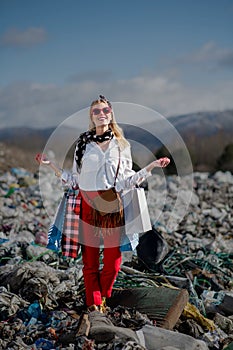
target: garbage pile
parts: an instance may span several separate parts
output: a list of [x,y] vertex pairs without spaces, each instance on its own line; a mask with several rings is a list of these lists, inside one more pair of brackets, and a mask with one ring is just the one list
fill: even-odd
[[[76,259],[67,258],[46,248],[47,232],[61,195],[56,178],[52,178],[51,183],[46,188],[47,193],[46,202],[42,200],[37,173],[31,173],[22,168],[12,168],[11,171],[0,173],[0,349],[32,349],[82,349],[123,350],[138,349],[160,350],[233,349],[233,293],[232,289],[233,275],[232,263],[233,251],[233,174],[218,172],[214,174],[196,173],[182,177],[174,176],[163,177],[155,174],[149,180],[148,204],[154,231],[149,235],[154,245],[160,236],[161,248],[166,248],[158,260],[158,250],[154,249],[155,256],[148,255],[144,262],[135,251],[130,255],[124,254],[125,259],[114,286],[116,303],[109,301],[106,315],[95,311],[86,314],[81,256]],[[151,313],[147,314],[140,304],[140,298],[129,297],[127,303],[124,292],[133,294],[149,291],[152,298],[162,291],[161,300],[166,296],[186,291],[188,300],[174,298],[165,318],[162,307],[159,311],[153,303],[149,305]],[[170,323],[172,309],[178,317],[174,325]],[[167,317],[169,327],[159,325]],[[155,317],[149,316],[154,312]]]

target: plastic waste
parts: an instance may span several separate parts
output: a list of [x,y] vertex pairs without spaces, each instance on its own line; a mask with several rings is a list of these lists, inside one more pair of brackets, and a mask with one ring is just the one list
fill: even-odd
[[197,293],[191,280],[188,277],[189,284],[188,289],[190,296],[190,302],[196,306],[198,310],[200,310],[204,315],[205,313],[205,307],[204,309],[203,301],[199,298]]
[[19,189],[19,185],[15,183],[12,183],[9,187],[9,188],[6,194],[5,193],[5,198],[9,198],[15,191]]
[[27,327],[29,327],[35,325],[37,322],[38,321],[37,318],[33,317],[32,316],[27,325]]
[[29,306],[27,311],[29,316],[33,317],[37,319],[41,316],[42,312],[42,308],[40,303],[37,301],[36,301],[29,305]]
[[203,301],[208,303],[212,303],[216,305],[220,305],[222,302],[225,296],[225,291],[221,291],[217,292],[216,291],[204,290],[201,295],[201,297]]
[[42,338],[40,338],[35,341],[35,346],[36,344],[37,349],[47,350],[51,350],[58,349],[54,347],[54,343],[52,341]]
[[215,329],[216,327],[213,321],[209,319],[204,317],[196,307],[190,303],[189,304],[188,302],[183,311],[184,316],[188,317],[186,318],[191,318],[195,320],[196,320],[196,322],[205,328],[206,328],[210,331],[216,330]]

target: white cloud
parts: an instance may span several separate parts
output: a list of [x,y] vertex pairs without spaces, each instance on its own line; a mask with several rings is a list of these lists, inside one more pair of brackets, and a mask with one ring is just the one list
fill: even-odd
[[[151,108],[164,115],[168,116],[210,110],[216,110],[233,109],[232,90],[233,92],[233,81],[219,82],[207,88],[193,87],[187,86],[174,77],[158,76],[145,76],[141,75],[128,80],[121,80],[102,82],[88,80],[62,86],[37,84],[38,83],[19,82],[0,89],[0,127],[15,126],[23,125],[42,128],[57,125],[71,115],[80,110],[89,106],[91,101],[96,98],[99,94],[103,94],[109,98],[112,102],[125,102],[138,104]],[[147,120],[137,120],[124,120],[128,123],[142,123]],[[87,125],[87,120],[82,120],[83,125]]]
[[213,41],[209,41],[197,50],[193,52],[178,59],[178,63],[187,63],[196,64],[205,63],[210,64],[208,63],[214,64],[218,66],[229,67],[233,67],[233,49],[231,48],[226,48],[220,47]]
[[1,46],[8,47],[27,47],[41,43],[47,40],[47,34],[45,30],[45,29],[38,27],[31,27],[24,30],[25,31],[15,28],[11,28],[1,35],[0,40],[0,42]]

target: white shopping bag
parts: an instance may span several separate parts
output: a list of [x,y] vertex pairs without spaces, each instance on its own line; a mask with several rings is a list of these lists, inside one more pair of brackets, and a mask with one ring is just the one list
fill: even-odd
[[152,229],[151,222],[149,214],[147,202],[144,189],[145,188],[136,187],[134,188],[123,192],[122,197],[124,208],[125,229],[125,233],[131,241],[135,236],[135,234],[146,232]]

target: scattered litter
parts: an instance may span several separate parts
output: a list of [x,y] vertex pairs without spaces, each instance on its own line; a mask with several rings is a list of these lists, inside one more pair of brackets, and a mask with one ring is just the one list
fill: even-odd
[[[180,221],[181,210],[178,205],[175,215],[172,214],[174,229],[171,231],[171,214],[176,201],[177,189],[180,194],[180,203],[184,203],[190,197],[190,177],[169,176],[166,179],[154,174],[149,181],[148,203],[154,231],[141,239],[141,245],[124,264],[115,282],[113,296],[109,300],[106,315],[96,312],[86,313],[81,257],[74,259],[62,256],[61,252],[55,252],[46,248],[47,232],[60,199],[56,177],[46,188],[48,195],[43,202],[41,195],[37,175],[20,168],[12,168],[10,172],[0,173],[0,345],[0,349],[89,350],[145,350],[166,349],[213,350],[232,349],[233,337],[233,273],[232,269],[233,247],[233,220],[232,216],[233,200],[233,174],[218,172],[212,175],[205,173],[193,173],[193,192],[190,208],[184,218]],[[154,244],[145,253],[143,246],[148,239]],[[158,218],[158,210],[163,210],[163,215]],[[162,200],[166,194],[166,203]]]

